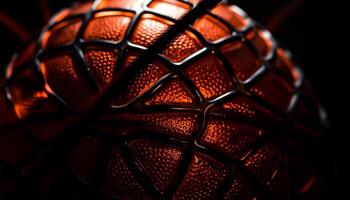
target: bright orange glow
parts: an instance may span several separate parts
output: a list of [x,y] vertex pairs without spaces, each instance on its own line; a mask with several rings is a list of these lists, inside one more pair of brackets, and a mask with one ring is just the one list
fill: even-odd
[[167,16],[171,17],[175,19],[179,19],[185,15],[190,9],[190,6],[186,4],[177,1],[155,0],[157,1],[152,1],[152,3],[148,6],[153,9],[157,12],[166,16]]
[[206,40],[211,41],[215,41],[226,37],[230,35],[231,33],[228,27],[226,26],[218,20],[208,15],[204,15],[204,16],[197,20],[196,21],[193,26],[197,31],[201,33]]
[[164,19],[151,14],[144,14],[139,22],[136,26],[135,30],[131,37],[131,42],[138,45],[145,47],[147,47],[154,43],[157,40],[168,30],[173,23],[171,21],[167,20]]
[[48,94],[44,91],[38,91],[33,94],[33,95],[26,99],[19,102],[14,105],[14,109],[17,116],[17,117],[22,118],[26,117],[31,108],[35,102],[35,100],[41,99],[45,99],[48,98]]
[[250,23],[250,19],[246,17],[245,13],[240,9],[236,6],[228,6],[227,4],[223,3],[213,9],[212,12],[216,15],[224,19],[229,23],[239,30],[244,30]]
[[145,19],[153,19],[169,25],[173,25],[174,23],[170,21],[165,19],[152,14],[147,14],[149,13],[142,15],[142,18]]
[[144,1],[142,0],[101,0],[97,7],[98,11],[99,9],[116,8],[127,8],[125,9],[135,8],[142,5]]
[[114,11],[107,11],[103,12],[99,12],[94,15],[94,17],[98,17],[113,16],[125,16],[132,17],[133,15],[134,14],[130,12]]
[[85,31],[84,35],[84,39],[88,40],[93,39],[98,39],[114,41],[119,41],[123,39],[127,29],[129,26],[130,22],[132,19],[132,14],[127,12],[118,12],[112,11],[110,12],[103,12],[96,14],[94,18],[90,21]]
[[289,53],[280,48],[278,49],[277,50],[277,56],[279,60],[277,64],[276,62],[277,67],[289,74],[292,75],[293,80],[296,81],[300,80],[301,76],[301,74],[299,70],[295,67],[295,63],[290,59]]

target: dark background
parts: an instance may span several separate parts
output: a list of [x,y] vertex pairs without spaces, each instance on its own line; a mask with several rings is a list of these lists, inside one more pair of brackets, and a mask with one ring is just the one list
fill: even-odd
[[[325,148],[323,154],[325,158],[330,157],[335,159],[337,163],[335,174],[330,177],[333,179],[332,188],[332,199],[344,199],[345,189],[347,180],[345,174],[345,163],[348,157],[347,150],[348,146],[347,135],[350,126],[349,122],[349,106],[350,102],[347,98],[349,90],[347,86],[350,85],[347,81],[350,79],[347,75],[349,65],[346,61],[350,55],[346,55],[348,46],[345,44],[345,40],[348,36],[345,34],[346,24],[341,22],[348,16],[335,1],[324,3],[320,1],[313,2],[309,0],[233,0],[234,3],[242,8],[252,17],[264,25],[270,27],[273,34],[283,45],[292,51],[294,56],[301,66],[320,98],[329,115],[332,126],[328,136],[324,144]],[[30,37],[21,39],[4,25],[0,23],[0,71],[3,70],[10,58],[13,52],[21,48],[31,38],[35,38],[39,32],[41,27],[46,23],[47,17],[59,9],[70,4],[72,0],[0,0],[0,12],[4,13],[9,16],[22,26]],[[0,15],[0,22],[5,18]]]

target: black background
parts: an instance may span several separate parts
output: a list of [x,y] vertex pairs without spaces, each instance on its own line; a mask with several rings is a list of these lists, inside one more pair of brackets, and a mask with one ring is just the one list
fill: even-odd
[[[324,144],[325,148],[323,153],[325,157],[329,156],[333,158],[337,161],[336,174],[331,176],[334,180],[332,184],[332,199],[344,198],[346,184],[341,184],[347,182],[345,175],[345,163],[349,156],[347,155],[349,143],[347,140],[347,134],[350,126],[349,111],[350,102],[346,96],[349,91],[348,82],[350,78],[347,74],[349,66],[348,62],[350,55],[346,55],[349,48],[346,43],[346,38],[349,37],[345,32],[346,28],[346,19],[347,15],[336,2],[332,2],[289,0],[233,0],[234,3],[242,8],[253,18],[264,25],[270,23],[274,18],[278,17],[277,13],[283,10],[286,12],[293,1],[301,1],[300,5],[273,30],[273,35],[286,47],[292,51],[320,98],[324,106],[328,112],[332,127]],[[46,21],[42,13],[43,7],[48,7],[52,13],[65,6],[67,6],[73,1],[65,0],[0,0],[0,10],[10,16],[25,28],[32,38],[35,38]],[[22,41],[4,26],[0,24],[0,68],[2,71],[11,57],[12,53],[24,46],[25,42]]]

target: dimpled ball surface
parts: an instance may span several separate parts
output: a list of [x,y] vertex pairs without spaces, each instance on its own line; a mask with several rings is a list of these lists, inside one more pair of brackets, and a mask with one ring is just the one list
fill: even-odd
[[[2,124],[28,119],[32,120],[30,124],[26,124],[0,137],[0,175],[9,174],[9,178],[0,180],[0,193],[10,195],[23,195],[46,199],[232,199],[238,200],[267,199],[316,199],[321,182],[314,165],[312,150],[320,137],[324,120],[322,110],[310,87],[288,51],[280,47],[270,33],[251,19],[239,7],[222,2],[204,12],[191,22],[183,19],[204,2],[197,0],[182,1],[172,0],[101,0],[93,3],[79,4],[61,11],[53,17],[38,39],[15,57],[6,70],[5,90],[1,91],[1,114]],[[113,83],[119,85],[108,105],[89,123],[76,132],[69,132],[68,138],[64,127],[75,122],[75,117],[97,103]],[[182,20],[185,24],[180,34],[173,35],[164,48],[150,54],[147,62],[138,62],[146,52]],[[20,175],[12,177],[8,169],[17,169]]]

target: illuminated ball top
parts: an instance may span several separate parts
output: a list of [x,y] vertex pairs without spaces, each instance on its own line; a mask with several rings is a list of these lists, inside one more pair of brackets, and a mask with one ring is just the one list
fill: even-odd
[[[10,166],[22,164],[19,170],[24,178],[29,177],[34,180],[29,188],[41,197],[68,199],[161,199],[296,199],[316,199],[322,181],[318,176],[312,153],[319,140],[325,121],[324,113],[308,84],[288,51],[280,47],[270,33],[250,18],[237,6],[222,2],[209,0],[102,0],[91,3],[79,4],[55,14],[38,39],[14,58],[7,68],[4,94],[0,97],[10,106],[1,105],[8,121],[14,122],[29,119],[40,119],[0,139],[6,153],[0,153],[0,160]],[[106,105],[76,132],[67,132],[67,127],[79,116],[102,102]],[[51,160],[38,176],[29,169],[42,166],[45,160],[42,156]],[[53,148],[57,148],[54,154],[46,153]],[[47,152],[38,155],[32,152]]]

